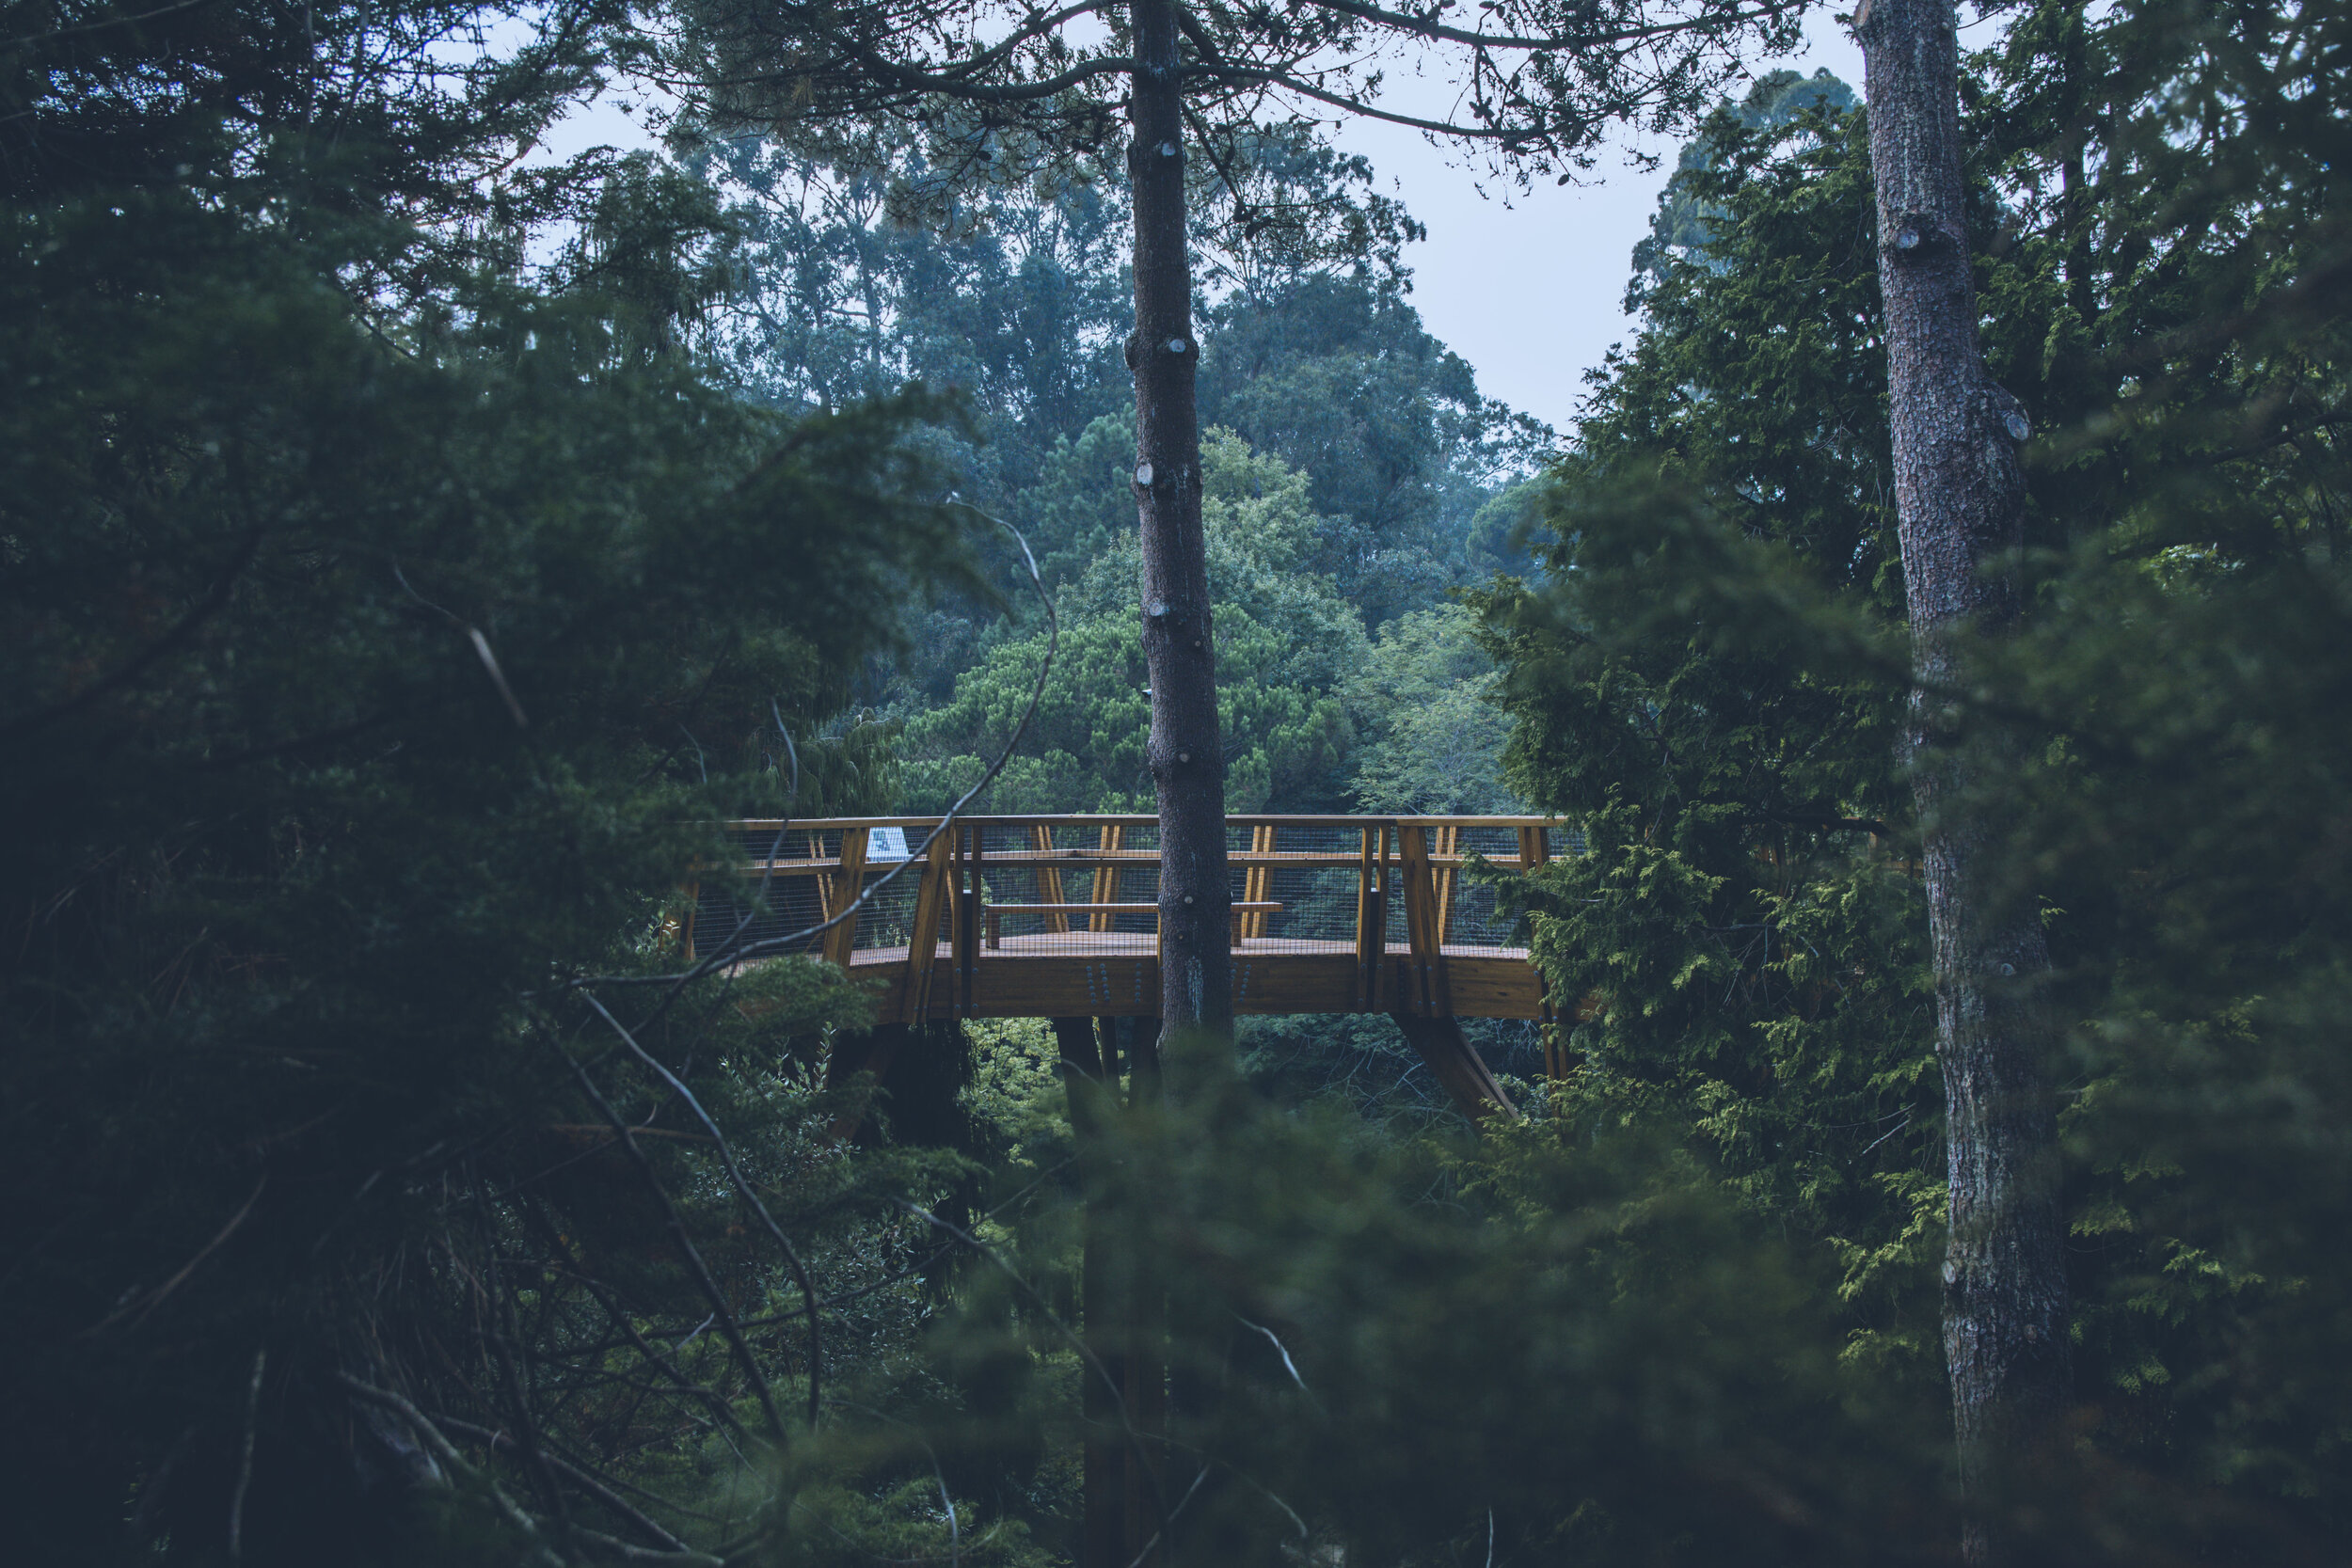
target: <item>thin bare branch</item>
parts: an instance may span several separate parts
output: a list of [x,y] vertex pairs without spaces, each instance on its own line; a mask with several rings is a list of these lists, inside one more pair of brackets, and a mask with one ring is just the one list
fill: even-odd
[[564,1060],[580,1087],[616,1132],[663,1211],[667,1227],[687,1261],[699,1288],[720,1320],[722,1330],[751,1383],[775,1440],[782,1446],[789,1440],[771,1386],[701,1252],[694,1245],[675,1204],[628,1123],[619,1116],[585,1070],[558,1041],[549,1044]]
[[100,1333],[120,1320],[136,1306],[139,1309],[131,1325],[135,1329],[167,1297],[214,1252],[226,1243],[245,1222],[267,1184],[268,1174],[265,1170],[246,1201],[214,1237],[140,1306],[136,1292],[133,1292],[105,1318],[82,1333],[86,1337]]
[[[686,1554],[700,1561],[715,1563],[720,1560],[699,1553],[625,1499],[594,1474],[544,1448],[541,1455],[546,1464],[588,1495],[651,1538],[659,1547],[671,1554]],[[486,1428],[441,1414],[434,1418],[443,1428],[496,1449],[515,1449],[519,1447],[514,1434]]]
[[[666,974],[581,976],[568,982],[569,987],[664,985],[673,990],[640,1027],[660,1017],[678,991],[688,984],[726,965],[799,948],[859,912],[910,866],[924,861],[931,845],[956,822],[972,801],[993,782],[1013,756],[1040,707],[1058,654],[1058,616],[1025,536],[1015,527],[953,497],[949,504],[960,505],[1011,533],[1021,548],[1025,569],[1049,622],[1049,644],[1029,700],[1004,748],[971,788],[959,798],[910,852],[828,919],[791,934],[739,945],[730,942],[687,971]],[[771,852],[768,871],[772,875],[774,856]]]
[[424,1446],[456,1476],[477,1480],[485,1486],[503,1515],[539,1546],[538,1557],[561,1568],[561,1559],[541,1541],[537,1522],[499,1486],[495,1480],[471,1464],[437,1426],[404,1395],[370,1385],[343,1370],[333,1373],[334,1381],[352,1393],[396,1413],[411,1427]]
[[742,1172],[731,1148],[713,1118],[683,1080],[644,1048],[592,992],[581,992],[585,999],[620,1038],[627,1050],[682,1099],[707,1132],[739,1196],[749,1204],[784,1255],[803,1297],[809,1343],[808,1419],[812,1432],[819,1421],[822,1353],[821,1321],[815,1284],[806,1264]]
[[231,1563],[242,1563],[244,1513],[251,1478],[256,1442],[259,1408],[266,1366],[266,1346],[257,1350],[250,1377],[238,1471],[231,1497],[228,1526],[228,1552]]

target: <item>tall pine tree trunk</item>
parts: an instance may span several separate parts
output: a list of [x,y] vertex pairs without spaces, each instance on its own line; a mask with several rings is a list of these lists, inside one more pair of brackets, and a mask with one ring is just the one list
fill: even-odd
[[1969,1523],[1964,1550],[1972,1562],[2002,1561],[2015,1551],[1998,1522],[2001,1499],[2029,1475],[2022,1465],[2049,1449],[2071,1395],[2061,1205],[2050,1069],[2057,1035],[2038,990],[2050,963],[2037,912],[1999,895],[1991,832],[1967,801],[2005,762],[1998,749],[1960,744],[1951,717],[1957,632],[1997,631],[2019,615],[2019,601],[1997,559],[2021,542],[2026,493],[2017,449],[2030,432],[2017,401],[1993,382],[1980,354],[1969,260],[1959,123],[1956,16],[1950,0],[1867,0],[1854,23],[1864,54],[1888,348],[1898,521],[1917,678],[1907,740],[1920,817],[1938,1009],[1938,1046],[1946,1094],[1950,1238],[1944,1271],[1944,1336]]
[[1134,476],[1141,534],[1143,640],[1152,695],[1149,762],[1155,784],[1160,828],[1161,1013],[1167,1029],[1225,1031],[1231,1023],[1230,901],[1225,840],[1224,777],[1202,522],[1196,384],[1200,351],[1192,325],[1177,13],[1172,0],[1133,0],[1136,61],[1131,101],[1136,330],[1127,342],[1127,360],[1136,376],[1137,454]]

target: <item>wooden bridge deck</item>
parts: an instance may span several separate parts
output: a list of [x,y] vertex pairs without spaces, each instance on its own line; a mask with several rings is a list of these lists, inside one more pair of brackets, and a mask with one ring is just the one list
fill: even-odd
[[[952,942],[938,942],[921,1018],[976,1017],[1152,1016],[1160,996],[1156,938],[1141,932],[1005,937],[999,949],[982,949],[970,966],[968,987]],[[1415,1007],[1420,973],[1409,944],[1386,943],[1379,976],[1368,989],[1352,942],[1245,940],[1232,948],[1234,1010],[1239,1014],[1329,1014]],[[1545,1016],[1542,989],[1524,949],[1456,944],[1442,947],[1444,1006],[1428,1010],[1453,1016],[1535,1020]],[[906,946],[856,950],[849,966],[851,975],[872,974],[884,983],[877,1009],[883,1018],[913,1022],[918,1015],[907,991],[911,978]]]
[[[916,862],[907,856],[932,828],[930,819],[896,817],[730,823],[746,858],[700,883],[685,939],[750,922],[755,940],[798,930],[844,915],[805,948],[877,983],[879,1018],[900,1024],[963,1017],[1150,1017],[1158,1006],[1156,819],[1138,816],[998,816],[961,819]],[[1235,1011],[1245,1014],[1391,1013],[1404,1017],[1545,1020],[1550,1011],[1514,922],[1497,911],[1494,886],[1474,869],[1526,870],[1563,847],[1560,828],[1539,817],[1235,816],[1230,818]],[[928,967],[910,958],[924,929],[934,933]]]

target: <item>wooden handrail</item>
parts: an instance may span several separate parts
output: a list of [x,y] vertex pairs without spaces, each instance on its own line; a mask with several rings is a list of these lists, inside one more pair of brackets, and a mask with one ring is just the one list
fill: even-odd
[[[1564,827],[1559,818],[1536,816],[1426,816],[1370,814],[1339,815],[1228,814],[1229,826],[1272,825],[1280,828],[1322,827],[1354,829],[1371,825],[1379,826],[1447,824],[1503,829]],[[929,832],[938,820],[934,816],[894,816],[798,819],[731,819],[726,826],[748,832],[866,829],[894,827]],[[956,823],[966,828],[1021,828],[1041,823],[1059,826],[1157,827],[1157,816],[1144,814],[1023,814],[960,816]]]
[[[1158,864],[1157,850],[1103,850],[1073,848],[1049,851],[1019,850],[986,853],[983,863],[992,867],[1034,866],[1070,870],[1144,866]],[[1351,851],[1231,851],[1227,858],[1229,865],[1245,868],[1351,869],[1360,864],[1360,853]],[[790,877],[831,872],[840,867],[838,859],[779,858],[771,862],[753,860],[734,863],[734,870],[739,875]],[[1483,862],[1505,868],[1524,864],[1518,852],[1492,855],[1433,852],[1426,858],[1430,866],[1467,867]],[[866,868],[872,872],[896,863],[866,860]],[[1389,863],[1397,863],[1394,852],[1390,853]]]
[[[986,903],[981,907],[987,923],[986,946],[993,950],[1001,947],[1001,916],[1007,913],[1035,911],[1050,920],[1071,914],[1158,914],[1157,904],[1124,902],[1066,902],[1049,901],[1039,903]],[[1232,903],[1230,911],[1235,915],[1262,915],[1284,912],[1284,903],[1262,900]]]

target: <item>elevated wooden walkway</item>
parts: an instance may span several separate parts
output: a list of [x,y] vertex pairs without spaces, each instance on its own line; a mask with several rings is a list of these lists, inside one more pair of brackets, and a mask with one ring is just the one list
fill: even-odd
[[[1140,816],[993,816],[960,819],[916,864],[906,860],[933,819],[893,817],[730,823],[744,858],[699,884],[685,940],[750,921],[751,941],[817,926],[865,892],[866,905],[808,944],[808,949],[878,983],[881,1021],[900,1023],[969,1017],[1140,1017],[1158,1010],[1156,819]],[[1245,1014],[1390,1013],[1408,1018],[1548,1019],[1542,985],[1490,885],[1466,873],[1481,863],[1510,872],[1536,865],[1565,847],[1563,830],[1540,817],[1230,816],[1235,1011]]]

